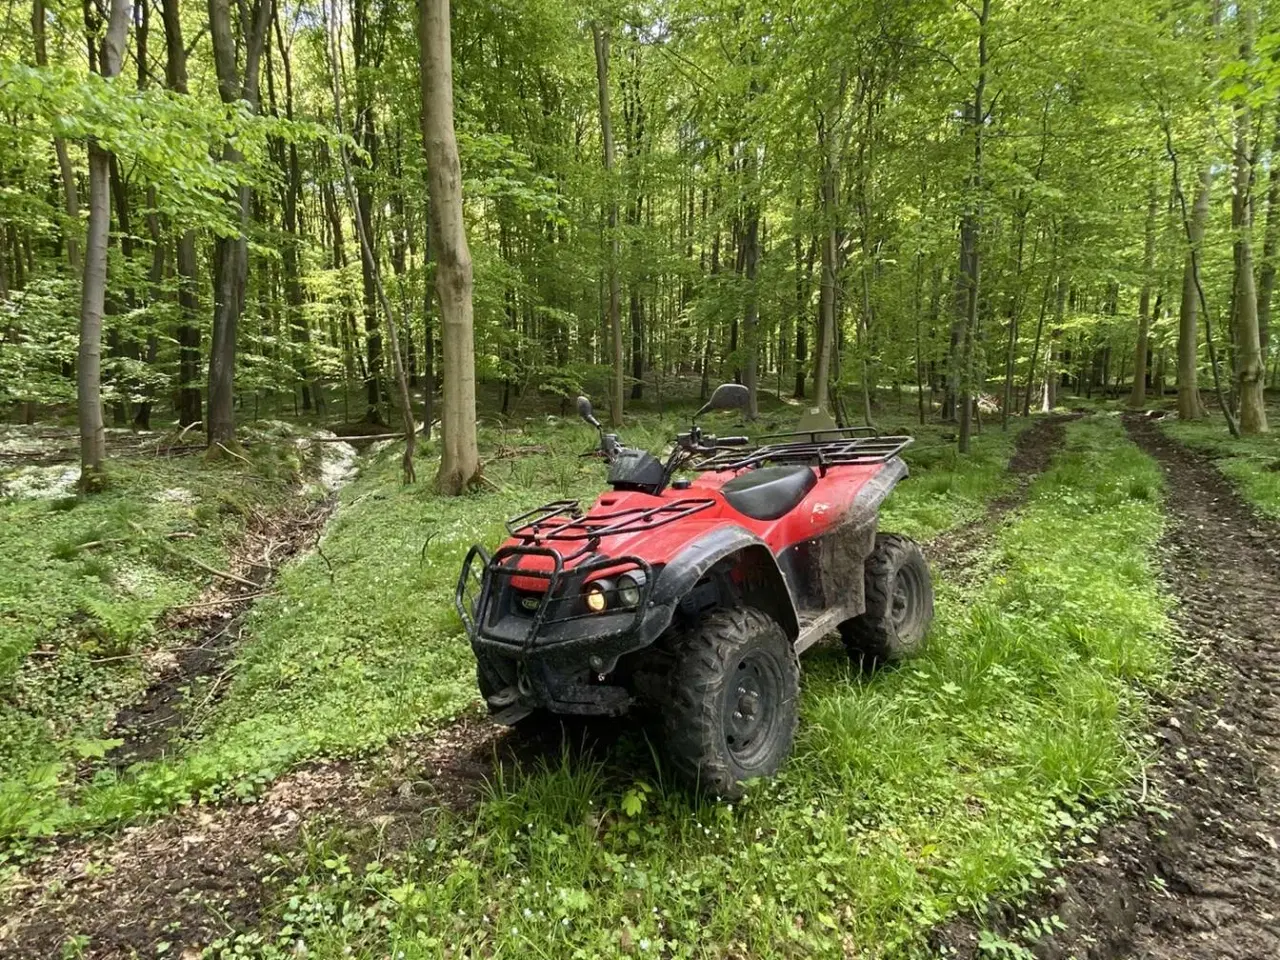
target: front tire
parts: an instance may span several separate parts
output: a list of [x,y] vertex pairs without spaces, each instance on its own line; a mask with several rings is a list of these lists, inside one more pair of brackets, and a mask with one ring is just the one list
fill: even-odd
[[919,545],[909,537],[893,534],[877,534],[874,551],[865,563],[865,612],[841,624],[840,631],[850,656],[858,667],[902,660],[917,655],[923,650],[927,633],[933,618],[933,590],[930,570]]
[[733,800],[743,795],[743,781],[774,775],[791,752],[798,718],[799,662],[793,645],[775,620],[755,608],[719,609],[708,613],[677,645],[668,706],[663,712],[668,758],[680,777],[697,789]]

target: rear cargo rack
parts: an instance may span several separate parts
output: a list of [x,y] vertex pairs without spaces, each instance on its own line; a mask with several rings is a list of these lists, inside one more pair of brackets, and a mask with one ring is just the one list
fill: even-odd
[[[768,444],[746,451],[737,450],[721,452],[695,466],[700,471],[720,471],[739,470],[771,463],[807,464],[818,467],[821,473],[835,466],[880,464],[897,456],[914,441],[911,436],[875,436],[841,437],[819,440],[814,439]],[[835,432],[829,430],[817,431],[799,431],[800,436]],[[860,430],[866,428],[839,428]]]

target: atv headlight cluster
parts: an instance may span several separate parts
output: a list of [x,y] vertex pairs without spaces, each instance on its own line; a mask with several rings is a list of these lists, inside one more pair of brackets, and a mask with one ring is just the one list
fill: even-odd
[[592,581],[586,585],[583,596],[586,607],[591,613],[603,613],[612,606],[630,609],[639,606],[646,578],[643,570],[636,570],[621,575],[616,580],[600,579]]

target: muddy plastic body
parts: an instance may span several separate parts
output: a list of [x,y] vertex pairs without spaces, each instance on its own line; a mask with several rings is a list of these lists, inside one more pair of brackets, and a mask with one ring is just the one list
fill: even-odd
[[[718,452],[704,459],[695,478],[661,485],[630,483],[626,473],[585,512],[572,502],[554,502],[508,523],[511,536],[490,556],[478,545],[468,553],[458,585],[457,603],[478,662],[481,688],[496,719],[511,723],[538,709],[565,714],[618,715],[644,700],[671,668],[663,641],[719,608],[754,608],[775,621],[798,653],[865,611],[864,568],[875,546],[879,506],[908,471],[899,454],[910,437],[816,437],[748,450]],[[653,470],[651,457],[636,469]],[[616,455],[642,452],[617,448]]]

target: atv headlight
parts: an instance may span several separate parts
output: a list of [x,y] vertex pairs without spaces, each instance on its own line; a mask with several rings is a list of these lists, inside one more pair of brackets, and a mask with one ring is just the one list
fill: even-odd
[[620,603],[625,607],[633,608],[639,605],[642,591],[646,578],[643,570],[636,570],[620,576],[617,581],[617,592]]
[[603,613],[608,607],[608,594],[614,591],[614,587],[611,581],[604,579],[591,582],[587,585],[584,592],[584,600],[588,610],[593,613]]

